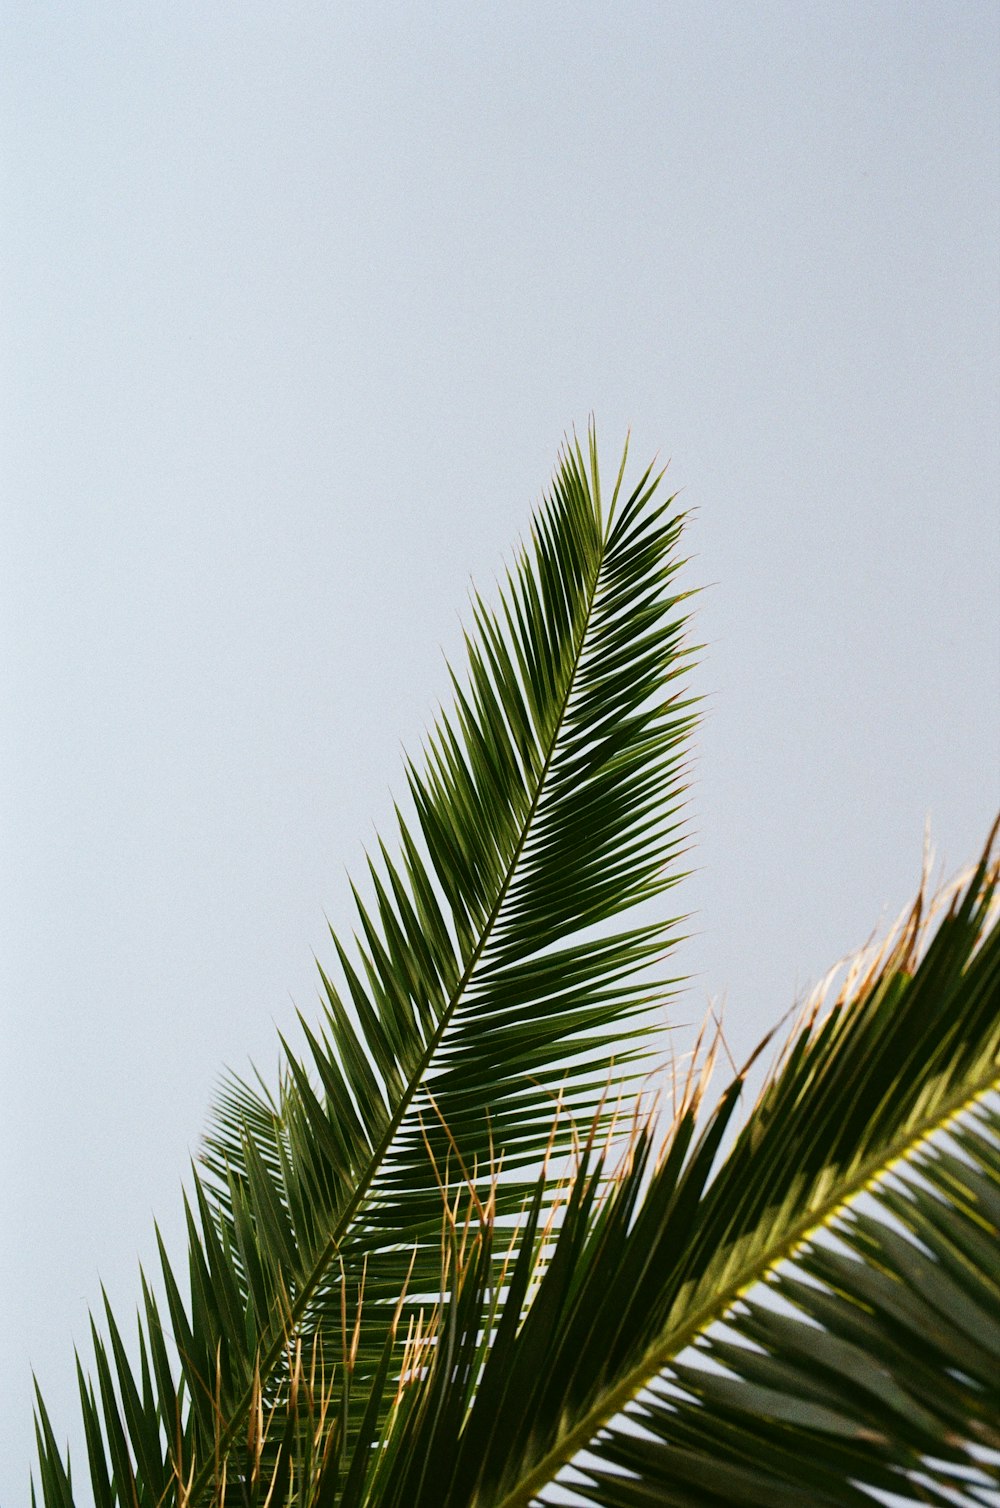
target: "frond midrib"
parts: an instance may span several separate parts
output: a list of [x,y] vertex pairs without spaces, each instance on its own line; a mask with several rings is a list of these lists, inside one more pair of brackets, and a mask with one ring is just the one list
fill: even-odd
[[786,1228],[779,1241],[742,1265],[725,1287],[657,1341],[610,1391],[592,1406],[582,1418],[513,1490],[497,1501],[493,1508],[529,1508],[532,1498],[555,1477],[556,1473],[592,1440],[600,1428],[623,1409],[652,1377],[711,1325],[722,1318],[735,1302],[804,1244],[814,1232],[828,1228],[836,1216],[855,1199],[882,1181],[897,1163],[909,1160],[930,1137],[946,1132],[949,1126],[992,1092],[1000,1091],[1000,1073],[994,1060],[975,1081],[963,1080],[958,1092],[939,1105],[936,1113],[899,1135],[877,1153],[861,1162],[830,1196]]
[[[287,1327],[289,1331],[302,1320],[353,1221],[366,1198],[451,1021],[496,926],[515,875],[542,796],[574,690],[607,553],[611,523],[610,517],[605,531],[600,533],[596,567],[587,589],[587,601],[561,703],[537,777],[535,789],[495,901],[462,974],[456,984],[427,1047],[416,1066],[380,1140],[368,1160],[364,1174],[308,1276],[287,1312]],[[212,1456],[195,1478],[189,1500],[195,1505],[209,1484],[217,1458],[225,1459],[253,1396],[253,1384],[241,1396]],[[259,1379],[270,1378],[287,1349],[287,1333],[276,1337],[260,1362]]]

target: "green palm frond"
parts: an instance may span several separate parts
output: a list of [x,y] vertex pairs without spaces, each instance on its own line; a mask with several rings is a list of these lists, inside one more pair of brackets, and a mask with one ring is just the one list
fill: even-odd
[[[598,1115],[613,1060],[627,1096],[648,1067],[667,992],[647,968],[676,938],[676,922],[629,915],[677,881],[686,735],[694,720],[693,706],[670,686],[687,662],[684,597],[673,588],[682,519],[648,470],[629,497],[623,497],[624,459],[605,515],[592,433],[587,458],[577,443],[565,448],[551,493],[492,613],[476,598],[466,680],[455,677],[456,708],[431,733],[424,769],[407,768],[412,818],[399,817],[397,859],[381,844],[351,944],[334,939],[338,970],[323,974],[326,1013],[319,1029],[303,1021],[305,1052],[290,1051],[276,1096],[235,1080],[223,1094],[192,1189],[186,1284],[162,1253],[165,1313],[146,1282],[136,1370],[108,1312],[109,1344],[96,1337],[98,1386],[80,1382],[92,1474],[99,1505],[160,1503],[183,1490],[195,1504],[212,1492],[257,1403],[273,1411],[287,1392],[296,1337],[319,1341],[326,1376],[340,1369],[344,1439],[355,1441],[369,1430],[371,1391],[394,1341],[402,1294],[441,1296],[441,1198],[472,1183],[516,1230],[545,1158],[570,1148],[577,1123]],[[41,1472],[46,1502],[70,1502],[54,1468]],[[495,1187],[492,1167],[500,1154],[505,1174]]]
[[[646,1433],[641,1437],[618,1428],[600,1451],[607,1464],[630,1471],[665,1504],[791,1503],[864,1504],[873,1501],[855,1482],[922,1503],[986,1502],[1000,1475],[1000,1116],[994,1103],[976,1102],[948,1133],[916,1150],[874,1189],[868,1210],[851,1205],[826,1228],[834,1240],[813,1239],[773,1273],[758,1298],[753,1291],[726,1315],[726,1331],[700,1337],[698,1364],[676,1363],[628,1415]],[[641,1502],[637,1490],[616,1492],[607,1473],[592,1473],[590,1500],[605,1504]]]
[[592,434],[589,455],[572,444],[493,614],[476,598],[466,678],[455,677],[455,711],[432,731],[424,769],[408,766],[409,815],[398,814],[397,849],[378,843],[349,941],[335,939],[319,1024],[302,1019],[302,1049],[287,1046],[277,1089],[231,1078],[222,1092],[189,1194],[187,1273],[177,1273],[160,1243],[160,1283],[143,1282],[137,1345],[105,1304],[92,1377],[78,1367],[90,1487],[82,1501],[40,1394],[36,1413],[41,1501],[50,1508],[445,1508],[530,1508],[561,1478],[596,1505],[871,1504],[887,1493],[911,1502],[995,1504],[1000,1460],[1000,944],[994,829],[979,868],[935,908],[922,895],[897,931],[802,1016],[740,1126],[748,1068],[707,1104],[712,1052],[694,1061],[664,1140],[642,1099],[670,982],[652,978],[679,925],[662,914],[662,893],[678,879],[686,738],[695,713],[674,682],[686,666],[685,597],[675,587],[682,519],[648,471],[626,498],[622,467],[605,513]]
[[[413,1409],[391,1479],[380,1480],[373,1502],[418,1508],[527,1508],[568,1463],[578,1461],[582,1494],[601,1505],[873,1502],[854,1482],[931,1502],[953,1502],[956,1477],[965,1473],[969,1503],[997,1465],[1000,1337],[1000,1280],[998,1276],[1000,1127],[994,1097],[1000,1085],[1000,933],[991,910],[997,865],[985,861],[926,945],[919,904],[892,948],[847,985],[832,1009],[800,1027],[728,1153],[719,1152],[741,1091],[737,1079],[699,1130],[698,1093],[690,1094],[650,1178],[650,1138],[642,1134],[612,1193],[599,1202],[600,1166],[585,1162],[534,1288],[525,1247],[504,1313],[479,1371],[468,1367],[467,1413],[456,1412],[454,1357],[477,1350],[487,1308],[459,1331],[457,1310],[444,1320],[447,1339],[427,1379],[428,1398]],[[461,1422],[448,1431],[435,1388]],[[692,1346],[710,1363],[692,1361]]]

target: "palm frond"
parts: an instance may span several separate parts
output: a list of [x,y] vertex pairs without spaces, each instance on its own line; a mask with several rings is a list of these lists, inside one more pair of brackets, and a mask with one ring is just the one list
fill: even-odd
[[[685,739],[695,714],[671,684],[686,664],[684,597],[674,589],[681,520],[648,471],[624,501],[624,461],[605,517],[592,434],[589,457],[572,445],[493,615],[476,598],[467,679],[455,678],[456,710],[432,731],[424,770],[408,767],[411,816],[398,815],[398,860],[379,843],[350,943],[336,939],[320,1025],[302,1021],[303,1050],[288,1048],[277,1090],[233,1079],[224,1088],[189,1197],[187,1275],[178,1276],[161,1245],[161,1300],[143,1276],[137,1350],[106,1305],[91,1378],[78,1373],[94,1508],[529,1508],[570,1467],[577,1493],[599,1505],[872,1503],[879,1493],[929,1503],[987,1504],[1000,1460],[1000,937],[994,831],[978,869],[936,909],[920,898],[895,934],[800,1018],[742,1126],[735,1125],[750,1065],[706,1108],[711,1053],[693,1064],[664,1142],[638,1096],[669,984],[649,977],[679,927],[642,909],[677,880]],[[74,1481],[38,1395],[39,1484],[45,1508],[75,1508]]]
[[[801,1025],[728,1153],[719,1153],[742,1087],[732,1083],[699,1131],[697,1095],[689,1095],[651,1177],[649,1138],[641,1136],[629,1166],[595,1215],[595,1167],[583,1166],[560,1229],[532,1293],[525,1277],[510,1280],[516,1316],[505,1311],[454,1434],[442,1433],[436,1408],[414,1409],[394,1481],[380,1484],[378,1504],[525,1508],[576,1458],[590,1500],[601,1504],[871,1501],[854,1482],[944,1503],[958,1475],[989,1471],[981,1450],[995,1447],[1000,1310],[997,1276],[998,1122],[993,1096],[1000,1085],[1000,934],[992,907],[997,865],[987,858],[928,939],[919,901],[894,945],[846,985],[833,1007]],[[472,1330],[453,1333],[426,1385],[449,1396],[457,1382],[445,1363],[475,1341]],[[780,1312],[757,1286],[766,1283],[787,1303]],[[425,1463],[424,1488],[412,1477],[412,1460]],[[692,1364],[691,1347],[699,1348],[714,1366]]]
[[592,1471],[586,1496],[603,1505],[637,1503],[652,1484],[664,1504],[794,1503],[871,1504],[868,1486],[907,1500],[948,1505],[994,1501],[1000,1474],[1000,1115],[995,1104],[979,1100],[950,1128],[909,1155],[872,1190],[867,1209],[852,1204],[814,1238],[727,1313],[725,1329],[699,1337],[697,1364],[676,1362],[627,1413],[634,1434],[618,1426],[600,1448],[605,1463],[634,1475],[635,1485],[623,1490],[607,1471]]
[[[500,1219],[518,1225],[545,1156],[570,1147],[576,1121],[598,1116],[611,1062],[638,1077],[662,1020],[665,986],[648,982],[648,968],[676,938],[677,922],[627,917],[677,880],[685,741],[694,709],[670,684],[687,662],[684,595],[673,588],[682,520],[648,471],[625,500],[624,459],[605,518],[593,434],[588,458],[577,444],[566,447],[552,488],[493,614],[475,598],[467,679],[455,678],[456,708],[431,733],[424,769],[407,768],[413,818],[399,816],[397,860],[380,844],[351,944],[334,939],[338,969],[323,973],[326,1012],[319,1029],[303,1021],[305,1052],[289,1051],[276,1096],[236,1080],[224,1091],[193,1183],[186,1286],[161,1250],[165,1313],[146,1285],[137,1370],[131,1367],[110,1313],[111,1351],[98,1341],[98,1391],[80,1381],[92,1474],[101,1504],[160,1503],[182,1483],[193,1505],[217,1486],[236,1443],[247,1436],[255,1399],[271,1410],[287,1395],[297,1337],[325,1346],[327,1376],[340,1366],[348,1437],[364,1433],[369,1388],[383,1372],[403,1293],[440,1295],[440,1201],[469,1184],[489,1191]],[[349,1307],[362,1316],[346,1365],[342,1345],[343,1317]],[[58,1475],[46,1442],[42,1487]],[[552,1136],[554,1103],[568,1108]],[[505,1176],[492,1186],[497,1155]]]

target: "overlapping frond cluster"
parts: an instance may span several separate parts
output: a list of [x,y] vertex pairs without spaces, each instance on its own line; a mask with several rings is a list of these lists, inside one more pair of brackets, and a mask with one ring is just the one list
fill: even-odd
[[597,1157],[583,1159],[555,1239],[538,1268],[537,1246],[523,1244],[499,1320],[493,1314],[488,1265],[478,1251],[466,1268],[469,1294],[441,1320],[447,1339],[401,1429],[400,1448],[382,1468],[376,1502],[396,1508],[528,1508],[571,1462],[575,1491],[599,1506],[873,1502],[869,1487],[917,1502],[986,1504],[1000,1464],[1000,1114],[1000,930],[995,925],[996,863],[984,862],[929,940],[916,914],[894,946],[852,978],[832,1007],[812,1012],[793,1032],[787,1051],[729,1147],[725,1145],[742,1086],[732,1082],[706,1117],[696,1076],[654,1165],[652,1132],[639,1131],[625,1169],[608,1185]]
[[[147,1286],[138,1377],[130,1371],[110,1314],[111,1354],[98,1342],[98,1389],[82,1388],[98,1504],[169,1501],[182,1482],[194,1503],[210,1490],[227,1458],[231,1494],[254,1396],[271,1408],[288,1387],[288,1357],[297,1337],[320,1341],[326,1373],[343,1372],[345,1442],[382,1423],[383,1408],[366,1425],[372,1380],[390,1374],[401,1295],[441,1295],[441,1202],[450,1189],[489,1184],[497,1216],[517,1228],[544,1157],[569,1147],[575,1122],[597,1115],[611,1059],[624,1067],[647,1056],[667,991],[645,968],[669,946],[676,924],[626,915],[677,880],[684,749],[694,710],[670,685],[686,661],[684,599],[673,588],[681,520],[648,471],[626,499],[620,473],[605,517],[592,435],[589,454],[567,445],[553,487],[493,613],[476,598],[466,677],[455,677],[455,712],[440,719],[430,738],[424,769],[407,768],[413,817],[398,816],[398,858],[383,845],[368,875],[369,900],[357,893],[357,933],[351,944],[334,938],[338,968],[324,973],[325,1015],[319,1028],[303,1020],[305,1052],[290,1050],[277,1096],[234,1081],[222,1096],[188,1214],[190,1298],[163,1252],[164,1316]],[[47,1501],[68,1502],[51,1449],[45,1448]]]
[[[921,1503],[994,1503],[1000,1471],[1000,935],[997,922],[995,831],[985,857],[937,924],[922,895],[893,942],[852,973],[831,1009],[811,1009],[705,1195],[690,1257],[649,1359],[664,1362],[655,1386],[630,1413],[632,1424],[602,1436],[601,1454],[612,1471],[629,1471],[668,1504],[788,1503],[872,1503],[871,1488]],[[594,1471],[590,1501],[617,1506],[646,1501]],[[711,1366],[683,1354],[691,1342]]]
[[[948,1131],[907,1155],[877,1187],[867,1209],[852,1205],[769,1276],[758,1297],[753,1291],[731,1311],[729,1328],[700,1338],[698,1363],[679,1362],[630,1415],[655,1437],[650,1476],[671,1482],[664,1503],[748,1501],[749,1484],[773,1503],[870,1504],[873,1498],[856,1483],[946,1507],[959,1501],[988,1503],[1000,1466],[1000,1260],[1000,1116],[995,1103],[979,1100]],[[619,1434],[605,1459],[626,1469],[649,1448]],[[705,1369],[701,1357],[726,1370]],[[601,1488],[598,1501],[613,1501]]]
[[[232,1079],[223,1094],[192,1189],[186,1283],[162,1253],[162,1301],[145,1281],[136,1365],[109,1310],[95,1341],[96,1378],[80,1377],[93,1501],[109,1508],[531,1508],[559,1481],[601,1508],[874,1503],[885,1499],[986,1508],[1000,1500],[1000,965],[996,828],[980,864],[935,907],[921,896],[898,930],[799,1015],[757,1099],[738,1123],[747,1070],[707,1101],[712,1052],[693,1061],[665,1138],[638,1096],[669,984],[650,975],[678,928],[645,906],[676,881],[689,701],[673,687],[688,658],[676,552],[682,521],[648,472],[626,499],[621,469],[605,516],[592,435],[589,456],[571,445],[494,614],[476,599],[466,679],[455,677],[455,710],[434,728],[424,768],[408,767],[410,816],[398,815],[398,858],[380,844],[350,942],[337,941],[319,1025],[302,1020],[303,1050],[289,1049],[276,1093]],[[39,1477],[45,1508],[74,1508],[80,1501],[39,1398]]]

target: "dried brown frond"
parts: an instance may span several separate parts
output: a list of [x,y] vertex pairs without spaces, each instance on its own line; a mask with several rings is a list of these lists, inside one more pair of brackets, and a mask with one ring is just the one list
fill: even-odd
[[[862,947],[844,957],[824,975],[802,1003],[787,1014],[760,1046],[766,1045],[791,1020],[760,1092],[763,1096],[784,1068],[794,1044],[806,1032],[813,1034],[832,1017],[845,1018],[854,1004],[869,995],[883,982],[901,974],[912,975],[921,961],[942,914],[953,915],[960,899],[981,866],[986,887],[995,886],[1000,878],[1000,855],[995,852],[1000,824],[999,816],[989,835],[980,865],[969,866],[931,892],[932,851],[925,837],[921,879],[915,899],[904,908],[888,928],[872,934]],[[994,894],[981,932],[985,937],[1000,911],[1000,893]]]

